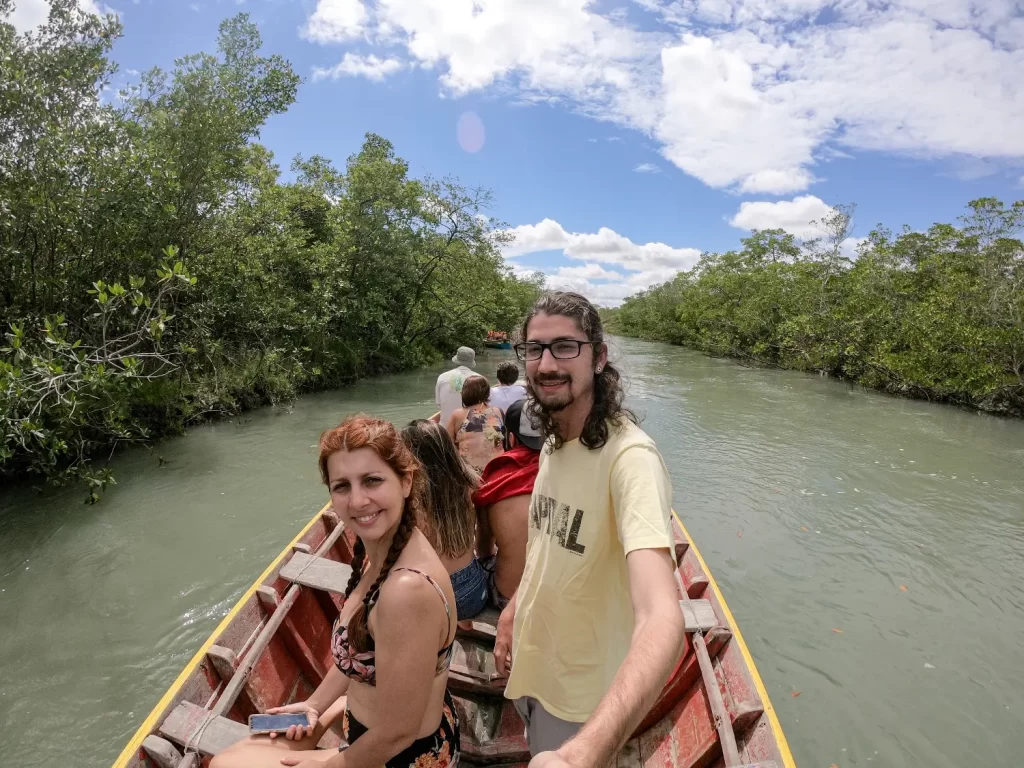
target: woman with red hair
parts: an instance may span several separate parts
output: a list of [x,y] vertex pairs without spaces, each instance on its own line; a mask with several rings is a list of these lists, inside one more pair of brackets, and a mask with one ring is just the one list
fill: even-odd
[[[308,727],[288,729],[284,739],[251,737],[215,757],[210,768],[276,768],[281,765],[340,768],[407,768],[411,766],[453,768],[459,763],[459,722],[446,682],[456,629],[455,601],[447,571],[416,523],[423,506],[425,481],[421,466],[390,422],[360,415],[345,420],[340,426],[321,435],[319,468],[338,518],[358,537],[342,610],[335,625],[332,647],[335,664],[310,699],[268,711],[307,714]],[[339,752],[314,749],[325,727],[339,713],[343,713],[343,728],[347,745]]]

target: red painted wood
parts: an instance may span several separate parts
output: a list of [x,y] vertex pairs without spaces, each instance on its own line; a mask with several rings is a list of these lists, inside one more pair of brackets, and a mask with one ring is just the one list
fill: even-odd
[[679,569],[683,582],[686,586],[688,595],[692,599],[701,599],[708,588],[709,582],[708,578],[701,567],[696,555],[692,549],[687,549],[682,558]]
[[779,768],[783,767],[783,760],[767,717],[763,714],[754,722],[753,726],[746,731],[742,740],[738,739],[741,758],[745,763],[755,763],[769,761],[774,761]]
[[289,651],[279,632],[270,643],[257,662],[247,683],[245,689],[258,711],[262,712],[287,701],[291,693],[295,690],[300,674],[299,666]]
[[[690,637],[686,637],[684,653],[655,704],[633,734],[633,739],[667,715],[678,700],[702,678],[698,660],[693,652]],[[712,629],[705,633],[705,640],[709,655],[713,659],[718,655],[732,637],[732,632],[722,627]]]
[[764,708],[746,664],[737,645],[730,643],[714,662],[715,669],[727,710],[733,723],[734,731],[737,735],[752,727],[762,714]]
[[677,565],[681,562],[689,546],[689,542],[685,535],[677,523],[673,519],[673,533],[676,561]]
[[304,590],[289,613],[283,625],[280,633],[285,644],[305,676],[315,686],[319,685],[329,668],[324,662],[330,657],[331,628],[323,615],[323,611],[312,590]]
[[708,703],[701,686],[697,685],[689,690],[683,700],[675,705],[667,716],[639,737],[644,768],[703,768],[711,764],[720,754],[717,735]]

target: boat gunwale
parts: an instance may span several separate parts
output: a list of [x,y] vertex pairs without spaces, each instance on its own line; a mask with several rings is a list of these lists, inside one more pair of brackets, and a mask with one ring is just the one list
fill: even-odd
[[113,764],[111,768],[127,768],[131,759],[137,755],[146,737],[156,732],[161,718],[165,716],[174,698],[205,658],[206,654],[245,606],[255,595],[258,588],[266,584],[281,566],[285,558],[292,552],[294,547],[324,515],[331,507],[331,503],[327,502],[284,548],[254,581],[227,613],[161,697],[140,725]]
[[783,762],[783,768],[796,768],[796,764],[776,712],[752,655],[743,637],[736,620],[712,572],[700,552],[693,538],[689,533],[677,512],[673,509],[672,514],[687,540],[702,570],[708,579],[708,585],[713,591],[718,601],[725,619],[732,633],[731,641],[736,643],[761,701],[777,747]]

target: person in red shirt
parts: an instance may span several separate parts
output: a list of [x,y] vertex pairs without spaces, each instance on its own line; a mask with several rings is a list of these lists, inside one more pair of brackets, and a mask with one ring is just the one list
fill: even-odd
[[531,423],[525,410],[526,400],[521,399],[508,406],[505,416],[506,436],[505,452],[488,462],[481,477],[481,484],[472,497],[478,512],[477,555],[488,574],[491,603],[501,611],[518,588],[525,565],[529,511],[534,482],[537,476],[540,451],[544,442],[540,433]]

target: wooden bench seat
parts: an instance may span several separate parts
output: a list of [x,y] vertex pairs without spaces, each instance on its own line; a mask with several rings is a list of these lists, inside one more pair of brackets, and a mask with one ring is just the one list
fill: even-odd
[[280,577],[289,581],[316,589],[341,594],[345,592],[352,570],[350,566],[328,558],[318,557],[297,550],[287,563],[281,568]]
[[494,607],[487,607],[480,613],[475,616],[471,619],[471,625],[467,628],[460,626],[457,635],[492,642],[496,639],[496,627],[499,616],[499,612]]
[[249,736],[248,726],[225,717],[212,717],[204,729],[203,724],[210,711],[189,702],[181,702],[165,719],[159,728],[159,733],[167,739],[183,747],[187,746],[203,755],[215,755]]
[[705,632],[720,625],[710,600],[702,599],[687,601],[679,600],[680,607],[683,612],[686,632],[693,633],[699,630]]

